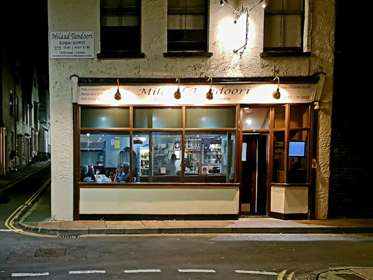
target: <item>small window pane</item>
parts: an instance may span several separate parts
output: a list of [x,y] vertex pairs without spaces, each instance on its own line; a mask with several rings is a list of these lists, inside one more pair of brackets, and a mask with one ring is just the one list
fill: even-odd
[[265,19],[265,26],[264,47],[267,48],[278,48],[283,46],[282,37],[282,16],[276,15],[267,15]]
[[108,183],[113,182],[128,182],[130,178],[129,174],[130,160],[125,151],[129,149],[130,138],[128,134],[98,133],[85,133],[80,135],[80,157],[81,177],[81,181],[86,182]]
[[134,120],[134,127],[137,128],[182,128],[182,112],[180,108],[169,108],[155,109],[147,108],[145,109],[135,109]]
[[243,120],[242,118],[243,125],[243,129],[268,129],[269,127],[269,108],[244,108],[243,111]]
[[181,171],[181,133],[169,133],[153,132],[151,137],[152,145],[152,176],[180,176],[181,174],[180,169]]
[[272,1],[268,1],[268,4],[266,8],[266,12],[278,12],[282,11],[283,7],[283,0],[270,0]]
[[289,11],[296,12],[297,12],[301,13],[303,10],[304,0],[286,0],[284,4],[284,8]]
[[280,183],[284,183],[285,181],[285,170],[284,166],[285,160],[285,136],[284,138],[285,134],[284,132],[276,132],[274,133],[273,152],[273,168],[272,181],[275,182]]
[[[141,1],[135,0],[101,0],[101,33],[100,37],[101,41],[101,50],[103,53],[120,52],[139,52],[141,47],[140,44],[140,36],[141,32],[140,27],[140,5]],[[132,38],[129,40],[126,38]]]
[[189,128],[235,128],[235,108],[187,108],[186,113],[186,127]]
[[125,108],[104,108],[106,109],[98,108],[82,108],[81,113],[81,128],[122,128],[129,127],[129,109]]
[[283,106],[276,106],[275,109],[275,115],[274,124],[274,128],[279,128],[277,129],[285,128],[285,107]]
[[204,25],[204,16],[198,15],[169,15],[168,18],[168,30],[202,30],[205,28]]
[[186,136],[185,159],[185,176],[208,176],[221,177],[221,182],[229,181],[233,181],[234,175],[235,141],[235,137],[234,133],[225,132],[227,133],[188,133]]
[[134,168],[137,168],[139,176],[139,180],[137,181],[147,181],[145,178],[150,176],[151,174],[150,170],[151,170],[150,152],[149,139],[149,133],[141,133],[139,134],[134,134],[133,137],[133,145],[135,153],[138,155],[139,160],[137,164],[139,164]]
[[301,16],[295,15],[290,15],[288,16],[284,16],[284,46],[287,47],[301,47],[302,40],[301,36],[302,32],[302,20]]
[[136,166],[136,170],[138,171],[139,177],[138,181],[143,182],[173,182],[181,180],[181,164],[182,160],[181,149],[181,133],[165,132],[148,132],[144,133],[136,133],[133,137],[133,143],[135,154],[138,155],[139,159]]
[[308,106],[309,105],[292,105],[290,109],[290,128],[308,128],[309,126],[309,116],[308,111],[309,113]]
[[[308,159],[307,148],[307,144],[308,130],[298,130],[296,131],[290,131],[289,138],[289,142],[288,173],[288,179],[287,179],[289,183],[306,183],[307,179]],[[291,152],[291,145],[295,147]]]
[[202,0],[190,0],[186,1],[176,0],[169,0],[168,3],[167,32],[167,51],[207,51],[207,43],[206,20],[207,16],[206,1]]

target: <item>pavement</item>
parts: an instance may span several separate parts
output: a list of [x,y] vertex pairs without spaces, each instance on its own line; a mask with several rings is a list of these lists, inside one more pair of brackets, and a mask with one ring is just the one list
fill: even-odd
[[301,280],[373,280],[373,267],[351,267],[345,266],[347,267],[333,267],[320,271],[315,271],[310,273],[306,273],[301,275],[296,275],[293,280]]

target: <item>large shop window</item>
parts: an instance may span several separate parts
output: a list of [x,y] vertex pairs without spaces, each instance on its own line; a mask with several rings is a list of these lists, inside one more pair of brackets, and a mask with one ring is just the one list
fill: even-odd
[[[296,104],[290,105],[280,106],[273,108],[274,112],[273,133],[273,156],[272,182],[279,183],[309,183],[310,157],[310,149],[309,145],[310,139],[310,105]],[[285,118],[287,114],[289,118]]]
[[304,0],[271,0],[265,10],[264,35],[264,50],[279,50],[298,51],[302,51],[303,38],[304,4]]
[[208,1],[204,0],[168,0],[167,35],[167,51],[207,51],[207,13]]
[[80,157],[81,177],[81,181],[86,182],[108,183],[113,182],[130,182],[130,176],[130,139],[129,135],[123,134],[106,133],[102,132],[103,133],[82,133],[80,136]]
[[234,161],[235,155],[234,151],[235,143],[235,134],[230,132],[220,133],[201,133],[191,132],[186,134],[185,161],[185,175],[192,179],[194,177],[203,176],[207,181],[230,182],[234,181]]
[[[192,107],[150,108],[144,107],[132,108],[111,108],[81,107],[80,154],[80,181],[88,183],[122,183],[155,182],[234,182],[235,172],[235,147],[236,143],[235,124],[235,107]],[[185,122],[183,122],[183,114],[185,114]],[[132,111],[134,116],[129,116]]]
[[140,45],[141,32],[140,23],[141,1],[137,0],[101,0],[101,51],[103,54],[140,53]]
[[167,182],[181,181],[181,137],[181,133],[165,132],[149,132],[145,133],[136,133],[133,137],[133,143],[135,154],[139,156],[139,160],[135,162],[139,177],[138,181],[145,182]]

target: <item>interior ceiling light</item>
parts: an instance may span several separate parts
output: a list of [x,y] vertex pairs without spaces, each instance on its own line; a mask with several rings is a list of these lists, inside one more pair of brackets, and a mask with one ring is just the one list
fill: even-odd
[[121,94],[119,88],[119,79],[117,79],[117,90],[114,96],[115,100],[119,101],[120,99],[121,101],[122,96],[121,98]]
[[174,97],[175,99],[179,99],[181,98],[180,85],[180,78],[178,78],[177,77],[176,82],[178,82],[178,86],[176,91],[174,93]]
[[212,83],[213,78],[211,77],[210,77],[206,80],[209,81],[210,81],[210,87],[207,93],[206,92],[206,97],[208,100],[212,100],[213,98]]

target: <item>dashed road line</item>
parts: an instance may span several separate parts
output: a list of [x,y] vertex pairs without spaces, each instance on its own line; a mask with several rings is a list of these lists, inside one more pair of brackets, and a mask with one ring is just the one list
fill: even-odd
[[162,272],[161,269],[134,269],[132,270],[125,270],[122,272],[127,273],[158,273]]
[[183,273],[215,273],[217,272],[213,269],[178,269],[178,272]]
[[278,274],[277,272],[265,271],[260,271],[244,270],[235,270],[236,273],[241,274],[248,274],[265,275],[270,275],[277,276]]
[[36,277],[45,276],[49,276],[49,272],[44,272],[42,273],[11,273],[11,277]]
[[69,271],[69,274],[105,274],[106,272],[106,270],[79,270],[75,271]]

